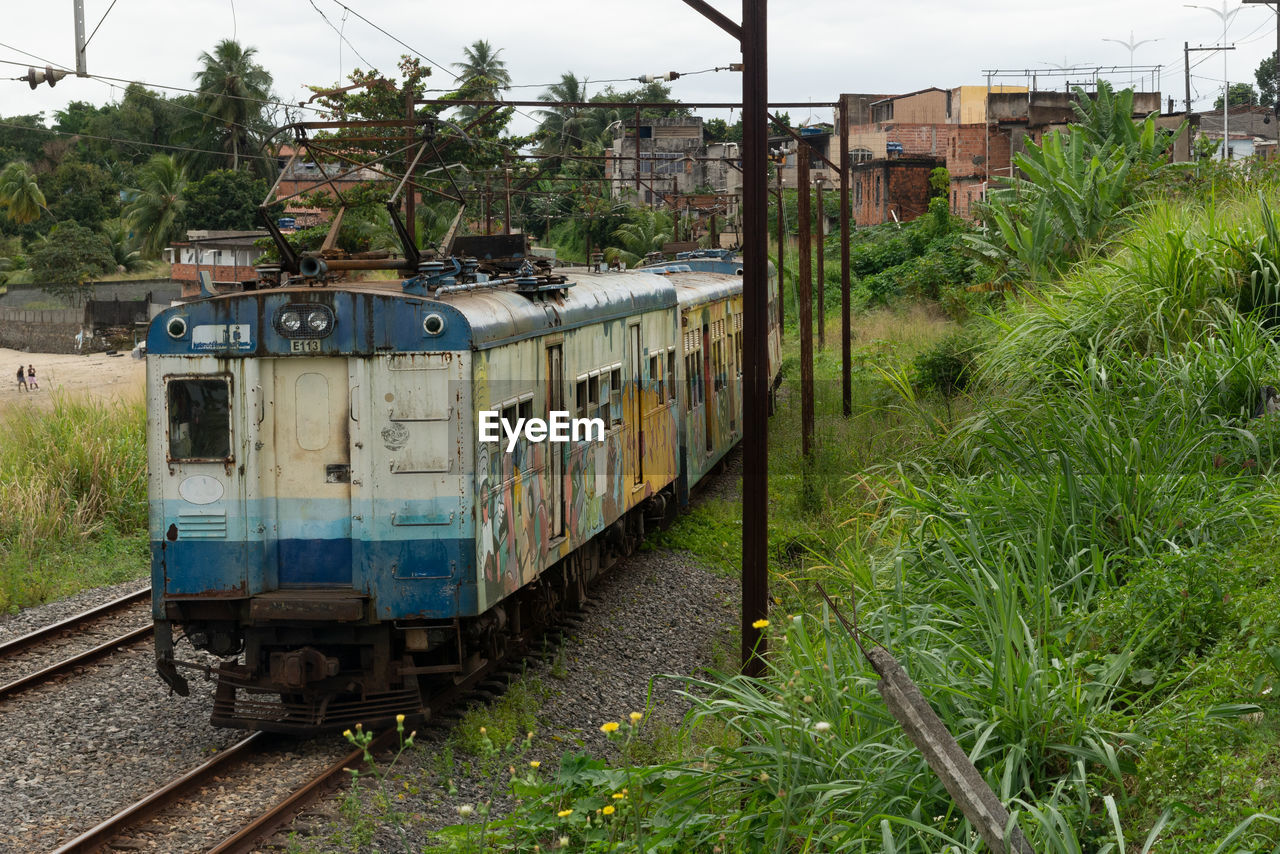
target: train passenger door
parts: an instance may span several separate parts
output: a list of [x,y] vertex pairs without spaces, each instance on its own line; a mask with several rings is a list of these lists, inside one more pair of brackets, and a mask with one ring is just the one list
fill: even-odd
[[273,389],[274,431],[274,487],[278,586],[351,586],[352,580],[350,437],[350,384],[347,360],[342,358],[275,359]]
[[633,436],[629,446],[632,458],[633,485],[637,486],[643,483],[643,423],[641,415],[642,370],[643,352],[641,346],[641,328],[639,324],[632,324],[629,328],[630,362],[629,369],[632,390],[630,395],[623,398],[627,409],[623,419],[631,428]]
[[[565,457],[569,447],[568,443],[550,442],[547,457],[549,461],[548,467],[550,519],[549,539],[554,540],[564,536],[565,503],[564,484]],[[558,344],[546,347],[547,416],[550,421],[552,412],[565,410],[562,346]]]

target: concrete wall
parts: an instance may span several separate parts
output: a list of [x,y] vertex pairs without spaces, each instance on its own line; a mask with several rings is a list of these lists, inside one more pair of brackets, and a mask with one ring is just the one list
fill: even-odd
[[[152,300],[157,303],[167,303],[178,298],[181,292],[181,284],[168,279],[150,279],[96,283],[88,294],[88,298],[100,300],[140,300],[145,298],[148,292],[152,294]],[[43,302],[56,299],[36,285],[9,285],[7,294],[0,296],[0,308],[13,309],[26,307],[34,302]]]
[[0,309],[0,347],[25,351],[56,353],[75,353],[75,335],[80,331],[83,312],[75,309],[61,310],[36,310]]

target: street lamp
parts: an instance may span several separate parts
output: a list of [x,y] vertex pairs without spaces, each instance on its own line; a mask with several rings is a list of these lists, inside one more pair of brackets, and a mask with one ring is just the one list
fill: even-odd
[[1107,38],[1101,40],[1108,42],[1113,42],[1124,46],[1129,49],[1130,59],[1129,65],[1131,70],[1131,78],[1130,89],[1135,88],[1135,81],[1133,76],[1134,60],[1134,53],[1137,47],[1160,40],[1161,39],[1148,39],[1135,41],[1131,30],[1129,41]]
[[1227,30],[1230,22],[1240,10],[1240,8],[1227,12],[1227,0],[1223,0],[1221,12],[1209,6],[1190,4],[1183,4],[1188,8],[1197,8],[1209,11],[1220,17],[1223,24],[1222,46],[1224,58],[1223,121],[1223,160],[1230,160],[1229,135],[1229,85],[1227,67]]

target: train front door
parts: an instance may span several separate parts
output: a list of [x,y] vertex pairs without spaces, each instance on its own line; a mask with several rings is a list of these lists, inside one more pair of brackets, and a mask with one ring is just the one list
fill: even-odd
[[274,464],[268,471],[274,482],[276,549],[279,587],[352,585],[350,434],[350,383],[347,360],[341,358],[275,359],[270,410],[273,418]]

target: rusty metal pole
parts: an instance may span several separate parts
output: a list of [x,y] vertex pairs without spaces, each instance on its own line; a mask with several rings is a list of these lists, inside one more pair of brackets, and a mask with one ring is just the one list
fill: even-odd
[[482,197],[484,205],[485,229],[485,236],[492,235],[492,193],[488,183],[487,177],[486,182]]
[[763,676],[767,637],[754,625],[768,615],[768,402],[772,384],[769,361],[769,290],[767,244],[768,237],[767,118],[767,0],[743,0],[742,47],[744,64],[743,91],[744,307],[744,415],[742,507],[742,674],[749,676]]
[[807,151],[797,151],[797,166],[798,220],[797,289],[798,315],[800,329],[802,452],[807,463],[813,449],[814,408],[813,401],[813,336],[811,240],[810,201],[811,188],[809,156]]
[[639,204],[640,182],[640,109],[638,106],[635,111],[635,121],[633,137],[633,141],[635,150],[634,169],[634,177],[635,183],[634,187],[637,198],[637,204]]
[[[415,198],[416,192],[412,184],[413,180],[412,175],[406,175],[409,182],[405,196],[405,224],[410,243],[416,246],[416,221]],[[411,84],[406,79],[405,90],[406,117],[411,123],[415,117],[415,96]],[[411,147],[414,140],[413,126],[411,124],[407,129],[406,145]],[[409,170],[413,163],[411,150],[406,149],[406,169]]]
[[505,191],[504,224],[504,235],[511,235],[511,171],[509,166],[504,169]]
[[825,221],[823,196],[824,190],[824,176],[819,176],[816,181],[816,197],[817,207],[816,232],[814,236],[814,245],[816,249],[817,270],[816,275],[816,291],[818,346],[819,350],[825,349],[825,260],[824,256],[825,242]]
[[849,117],[848,113],[849,103],[847,95],[842,94],[839,98],[840,124],[840,233],[841,255],[841,307],[842,393],[843,415],[847,418],[851,417],[851,370],[850,241],[850,208]]
[[782,175],[782,163],[778,161],[776,170],[777,178],[777,225],[778,293],[777,320],[780,342],[784,336],[784,328],[785,280],[784,269],[785,214]]

